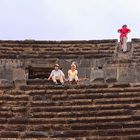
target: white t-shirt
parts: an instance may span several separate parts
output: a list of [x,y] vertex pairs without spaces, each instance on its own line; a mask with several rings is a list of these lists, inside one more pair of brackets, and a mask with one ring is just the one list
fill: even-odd
[[51,75],[50,73],[51,78],[52,76],[59,77],[64,76],[64,74],[60,69],[58,70],[52,70]]

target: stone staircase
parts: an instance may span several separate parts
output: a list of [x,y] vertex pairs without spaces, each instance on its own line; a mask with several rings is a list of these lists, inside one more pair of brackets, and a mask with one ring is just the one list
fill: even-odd
[[84,55],[85,58],[95,58],[110,57],[114,55],[115,46],[117,41],[118,40],[103,40],[79,41],[38,41],[30,40],[27,40],[23,41],[0,41],[0,58],[22,59],[37,58],[66,58],[76,58],[82,55]]
[[132,57],[133,59],[134,60],[139,61],[140,59],[140,39],[132,39],[133,53]]
[[[102,40],[80,41],[36,41],[32,40],[18,41],[0,41],[0,139],[7,139],[11,138],[24,139],[65,140],[140,140],[140,76],[139,72],[140,68],[139,61],[139,39],[132,39],[132,42],[128,42],[128,44],[130,51],[125,54],[118,52],[115,47],[117,43],[117,40]],[[70,85],[66,83],[65,87],[56,87],[46,79],[47,78],[55,63],[59,63],[63,68],[64,73],[66,74],[70,65],[74,60],[78,65],[78,69],[80,81],[78,85]]]
[[111,85],[103,84],[98,84],[96,85],[84,85],[59,87],[55,87],[51,85],[33,85],[21,86],[20,89],[16,89],[13,87],[1,87],[0,90],[0,138],[33,138],[58,139],[68,139],[68,138],[80,140],[83,139],[100,140],[117,140],[124,139],[129,140],[140,139],[140,85],[138,84],[115,84]]

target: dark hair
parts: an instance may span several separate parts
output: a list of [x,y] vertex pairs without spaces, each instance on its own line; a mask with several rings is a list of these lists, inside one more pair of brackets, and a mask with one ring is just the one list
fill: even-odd
[[121,27],[127,27],[127,25],[125,24]]

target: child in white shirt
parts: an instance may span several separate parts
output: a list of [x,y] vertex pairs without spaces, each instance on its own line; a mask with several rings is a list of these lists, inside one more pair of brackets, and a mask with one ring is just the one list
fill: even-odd
[[60,81],[61,84],[64,85],[65,76],[63,72],[58,68],[61,67],[57,64],[55,64],[55,66],[54,71],[53,69],[48,79],[49,80],[53,79],[51,80],[57,85],[58,84],[57,81]]

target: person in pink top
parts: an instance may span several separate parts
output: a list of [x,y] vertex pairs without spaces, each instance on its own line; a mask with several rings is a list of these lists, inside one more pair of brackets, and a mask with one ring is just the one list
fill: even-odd
[[127,25],[123,25],[121,29],[118,29],[118,31],[120,34],[120,41],[121,47],[124,53],[125,52],[127,51],[127,34],[130,33],[131,30],[128,28],[127,29]]

